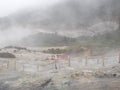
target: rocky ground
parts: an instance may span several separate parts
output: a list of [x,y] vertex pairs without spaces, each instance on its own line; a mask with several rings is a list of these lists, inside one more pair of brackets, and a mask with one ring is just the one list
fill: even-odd
[[[114,57],[112,57],[113,53],[111,55],[111,51],[109,54],[107,54],[105,61],[105,65],[103,66],[100,56],[99,62],[96,60],[99,58],[92,60],[90,58],[86,66],[85,59],[84,59],[78,56],[79,57],[71,57],[71,64],[70,66],[68,60],[60,60],[56,62],[57,70],[55,67],[55,61],[53,60],[48,60],[49,54],[45,54],[40,52],[40,50],[37,51],[33,49],[31,50],[26,49],[22,48],[17,49],[12,47],[13,48],[2,49],[1,52],[7,52],[11,53],[17,57],[13,59],[9,58],[2,58],[0,59],[1,63],[7,63],[2,61],[4,60],[9,61],[14,61],[17,63],[15,64],[11,64],[12,66],[8,68],[4,68],[4,70],[1,66],[0,73],[0,90],[120,90],[120,66],[117,59],[118,57],[114,52]],[[108,56],[111,56],[111,58],[109,57],[108,59]],[[16,65],[15,67],[12,65]]]

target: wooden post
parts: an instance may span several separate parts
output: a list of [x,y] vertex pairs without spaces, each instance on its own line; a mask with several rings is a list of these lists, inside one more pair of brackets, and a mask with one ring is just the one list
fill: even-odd
[[119,59],[118,63],[120,64],[120,52],[119,55]]
[[68,64],[69,68],[71,65],[71,61],[69,55],[68,57]]
[[88,64],[88,58],[89,57],[85,56],[85,66],[89,65]]
[[16,61],[15,59],[14,66],[14,70],[18,69],[16,68],[17,66],[16,65]]
[[2,64],[0,62],[0,71],[2,68]]
[[7,69],[9,69],[9,61],[7,61]]
[[55,58],[55,69],[57,69],[57,60]]
[[4,68],[4,66],[2,62],[2,71]]
[[105,66],[105,59],[103,55],[102,62],[102,66]]
[[97,64],[99,64],[99,59],[97,59]]
[[23,73],[25,69],[24,63],[23,66]]

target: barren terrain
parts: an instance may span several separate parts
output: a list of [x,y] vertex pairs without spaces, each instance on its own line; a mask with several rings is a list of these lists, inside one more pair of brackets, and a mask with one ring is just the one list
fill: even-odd
[[8,52],[14,55],[15,55],[16,58],[8,58],[10,57],[4,58],[0,58],[0,90],[120,90],[120,74],[119,57],[118,50],[112,50],[108,52],[103,55],[92,56],[86,57],[79,55],[66,55],[70,57],[70,59],[58,60],[52,60],[50,59],[51,55],[57,55],[55,54],[47,54],[42,52],[42,50],[47,49],[49,48],[26,48],[28,49],[22,48],[17,48],[11,47],[13,48],[2,48],[0,52]]

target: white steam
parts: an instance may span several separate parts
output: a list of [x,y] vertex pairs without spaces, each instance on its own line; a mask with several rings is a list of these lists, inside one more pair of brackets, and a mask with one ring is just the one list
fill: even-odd
[[18,27],[17,28],[13,28],[8,30],[3,30],[5,31],[0,30],[0,46],[4,46],[12,44],[17,42],[25,37],[26,37],[31,34],[32,34],[31,30],[26,29]]

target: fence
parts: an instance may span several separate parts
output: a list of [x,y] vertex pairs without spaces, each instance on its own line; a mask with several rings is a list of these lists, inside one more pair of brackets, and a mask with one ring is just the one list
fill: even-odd
[[[95,67],[107,67],[107,66],[116,64],[120,63],[120,55],[115,55],[117,56],[95,56],[87,57],[89,56],[84,57],[74,58],[70,58],[70,56],[67,56],[67,58],[63,58],[66,60],[59,60],[61,59],[59,55],[59,59],[57,58],[53,60],[51,60],[51,59],[44,62],[47,64],[42,65],[40,60],[38,63],[38,61],[34,61],[34,59],[32,63],[32,61],[28,62],[30,60],[26,60],[26,63],[25,60],[22,60],[16,61],[16,59],[6,60],[8,59],[4,60],[0,60],[0,70],[6,70],[4,69],[12,70],[23,71],[23,72],[27,71],[38,72],[42,70],[46,70],[41,68],[47,67],[46,68],[47,71],[47,68],[52,69],[57,69],[65,67],[75,67],[77,68],[81,66],[81,67],[85,66],[84,67],[90,66]],[[46,63],[47,62],[49,63]]]
[[15,70],[16,68],[16,60],[14,59],[9,60],[5,59],[1,59],[0,62],[0,70],[8,69]]

